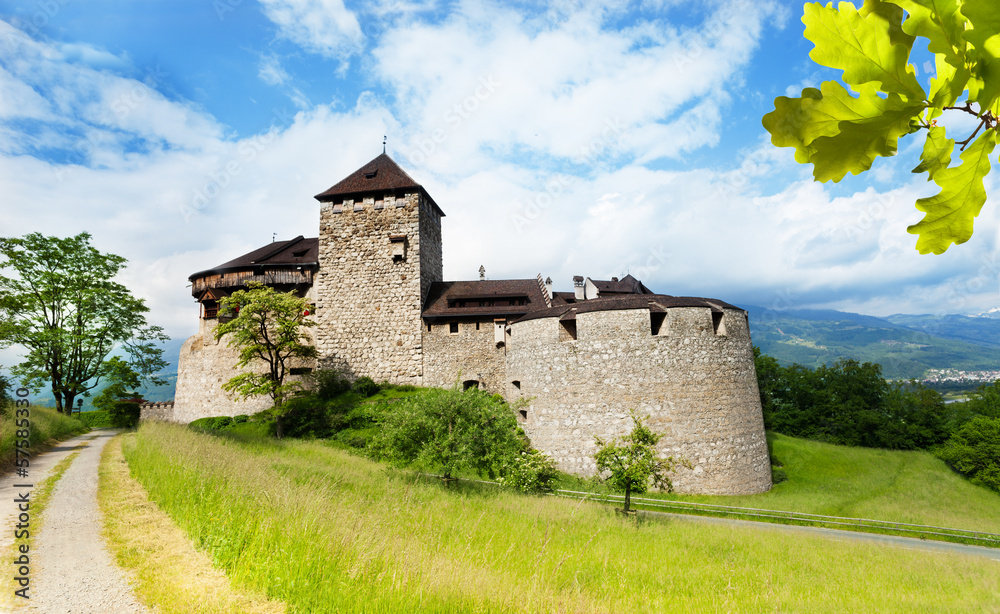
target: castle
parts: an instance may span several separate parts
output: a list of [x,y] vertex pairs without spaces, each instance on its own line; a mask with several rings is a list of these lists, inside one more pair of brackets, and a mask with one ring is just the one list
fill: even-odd
[[306,297],[314,304],[316,327],[309,329],[320,355],[318,364],[298,367],[300,375],[315,367],[336,367],[353,378],[364,376],[397,384],[476,387],[502,394],[509,400],[530,398],[517,417],[534,447],[552,456],[562,470],[584,475],[594,474],[594,435],[609,439],[632,429],[628,411],[635,408],[653,430],[664,434],[661,452],[690,460],[692,468],[680,468],[673,481],[679,492],[715,494],[761,493],[771,487],[770,469],[746,312],[720,300],[655,294],[632,276],[607,280],[573,277],[574,292],[554,292],[551,279],[489,280],[481,267],[479,281],[444,281],[442,268],[442,210],[426,190],[384,153],[316,197],[320,204],[318,237],[275,242],[189,278],[201,315],[199,331],[182,346],[174,406],[151,409],[145,416],[183,422],[206,416],[246,414],[268,408],[268,398],[234,402],[220,386],[234,374],[236,351],[213,338],[219,300],[252,279]]

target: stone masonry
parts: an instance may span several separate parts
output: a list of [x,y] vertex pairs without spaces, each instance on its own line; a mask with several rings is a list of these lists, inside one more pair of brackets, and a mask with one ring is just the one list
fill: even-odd
[[595,435],[608,440],[631,431],[630,408],[645,418],[652,431],[665,434],[660,446],[662,455],[690,460],[693,470],[680,468],[673,479],[678,492],[714,494],[742,494],[763,492],[771,488],[770,467],[746,315],[741,310],[725,309],[722,334],[716,334],[709,308],[669,308],[658,335],[652,335],[650,310],[598,311],[576,315],[577,340],[567,339],[558,318],[541,318],[514,323],[506,375],[520,386],[510,391],[531,400],[522,426],[535,447],[552,455],[562,470],[583,475],[594,475]]
[[377,203],[374,198],[321,203],[320,214],[319,271],[316,284],[317,302],[317,344],[323,366],[340,369],[352,378],[367,376],[375,380],[401,384],[421,384],[423,359],[421,306],[426,286],[442,279],[440,219],[419,192],[411,192],[397,198],[387,197]]

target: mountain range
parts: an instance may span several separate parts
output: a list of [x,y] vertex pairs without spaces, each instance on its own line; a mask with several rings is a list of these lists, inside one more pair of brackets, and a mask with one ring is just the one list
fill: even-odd
[[785,365],[795,363],[811,367],[832,363],[841,358],[849,358],[881,364],[886,378],[922,378],[929,369],[953,369],[965,371],[1000,371],[1000,312],[990,312],[973,316],[957,315],[914,315],[898,314],[883,318],[831,310],[788,309],[780,310],[752,306],[748,309],[753,343]]

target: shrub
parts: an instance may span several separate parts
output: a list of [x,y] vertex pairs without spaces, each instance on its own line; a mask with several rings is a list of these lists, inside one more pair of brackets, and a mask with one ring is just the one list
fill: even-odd
[[501,470],[501,477],[497,480],[501,485],[528,493],[552,492],[554,482],[558,476],[558,471],[552,458],[534,449],[529,450],[510,457]]
[[373,396],[379,392],[381,386],[368,377],[362,377],[354,381],[353,390],[364,397],[369,397]]
[[244,414],[242,415],[238,415],[234,416],[232,420],[233,424],[238,424],[247,423],[249,420],[249,416]]
[[937,451],[937,455],[956,471],[968,477],[972,482],[1000,492],[1000,418],[992,418],[984,416],[977,416],[959,428],[945,444]]
[[139,403],[131,400],[121,400],[113,403],[107,411],[112,426],[118,428],[130,428],[135,427],[138,423],[140,416],[141,407]]
[[507,404],[495,401],[490,394],[473,388],[463,391],[454,388],[450,390],[433,390],[418,397],[410,397],[388,406],[386,412],[379,420],[379,433],[370,446],[374,456],[402,466],[415,463],[433,470],[440,470],[446,479],[455,477],[458,472],[467,469],[473,470],[483,477],[496,477],[508,459],[524,450],[526,445],[513,413]]
[[772,485],[775,485],[784,482],[788,480],[787,474],[785,470],[772,465],[771,469],[772,481]]
[[324,401],[330,400],[351,388],[350,383],[340,371],[332,369],[320,369],[313,372],[310,377],[315,391],[315,396]]
[[91,428],[106,428],[113,427],[112,421],[108,411],[100,410],[98,411],[82,412],[76,416],[82,423]]

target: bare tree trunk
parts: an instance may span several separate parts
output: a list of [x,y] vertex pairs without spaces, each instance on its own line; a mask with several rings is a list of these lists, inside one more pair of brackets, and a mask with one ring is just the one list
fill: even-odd
[[624,513],[628,514],[630,511],[630,501],[631,487],[627,484],[625,490]]

